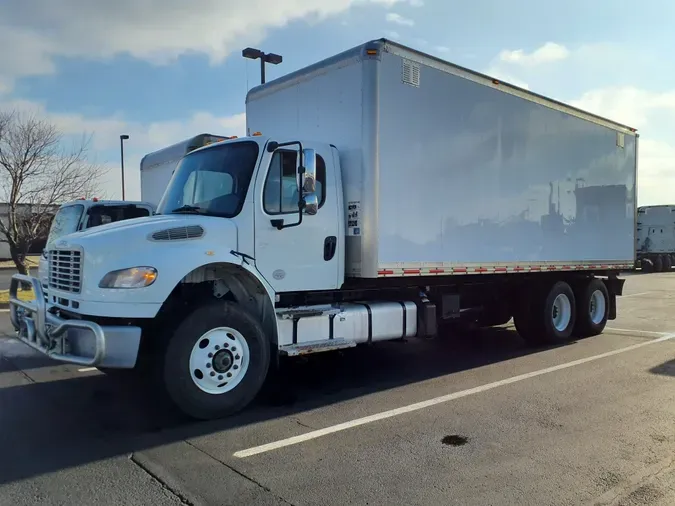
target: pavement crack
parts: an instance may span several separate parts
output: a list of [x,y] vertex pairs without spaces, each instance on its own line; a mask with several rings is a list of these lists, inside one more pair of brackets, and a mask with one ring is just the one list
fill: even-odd
[[593,501],[593,506],[615,506],[632,493],[649,484],[655,478],[673,468],[675,461],[675,457],[669,457],[630,477],[623,483],[606,492]]
[[187,506],[195,506],[195,504],[176,489],[168,484],[160,477],[150,469],[142,462],[137,459],[134,453],[129,454],[129,460],[154,480],[166,491],[178,499],[183,504]]
[[298,419],[296,418],[291,419],[296,422],[299,425],[305,428],[315,430],[315,427],[313,427],[302,422]]
[[0,360],[6,361],[5,362],[15,369],[15,371],[25,378],[25,379],[31,383],[35,383],[35,380],[30,376],[22,369],[15,364],[9,357],[0,357]]
[[290,506],[297,506],[277,494],[268,487],[230,465],[187,440],[183,440],[186,444],[205,455],[211,459],[226,467],[238,475],[252,483]]

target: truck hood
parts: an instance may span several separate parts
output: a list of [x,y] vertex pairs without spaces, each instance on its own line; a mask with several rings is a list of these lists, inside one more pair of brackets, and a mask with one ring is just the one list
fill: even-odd
[[[80,250],[83,255],[81,296],[83,300],[103,302],[123,301],[128,303],[141,302],[161,303],[179,281],[192,270],[205,264],[223,262],[241,264],[241,259],[231,254],[232,250],[238,251],[238,227],[234,220],[200,215],[172,214],[133,219],[112,223],[68,235],[56,241],[52,247],[56,250]],[[99,289],[98,284],[108,272],[147,265],[158,270],[158,278],[153,285],[144,289]]]
[[[134,234],[139,233],[147,234],[167,228],[171,228],[184,226],[192,224],[198,224],[206,219],[215,219],[212,217],[208,217],[196,215],[178,214],[160,215],[123,220],[87,229],[70,235],[70,237],[84,238],[93,237],[106,236],[122,232]],[[227,221],[222,219],[218,219],[222,221]]]

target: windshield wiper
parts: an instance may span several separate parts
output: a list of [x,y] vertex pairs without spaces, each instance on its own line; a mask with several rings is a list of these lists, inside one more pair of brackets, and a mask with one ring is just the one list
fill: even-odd
[[180,207],[172,210],[171,213],[185,213],[202,214],[205,212],[204,211],[201,207],[197,206],[188,205],[184,205]]

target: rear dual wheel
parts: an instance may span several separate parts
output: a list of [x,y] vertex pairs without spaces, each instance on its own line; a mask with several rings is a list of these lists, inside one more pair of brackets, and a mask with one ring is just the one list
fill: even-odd
[[514,317],[514,323],[519,334],[531,345],[547,345],[564,343],[575,337],[581,338],[588,337],[602,333],[606,325],[609,313],[609,295],[605,284],[598,278],[576,281],[573,286],[564,281],[558,281],[552,284],[542,285],[529,291],[524,298]]
[[572,334],[576,320],[576,302],[573,290],[568,283],[560,280],[550,285],[544,285],[538,286],[528,292],[524,298],[514,317],[516,329],[523,339],[531,345],[558,344],[568,340]]

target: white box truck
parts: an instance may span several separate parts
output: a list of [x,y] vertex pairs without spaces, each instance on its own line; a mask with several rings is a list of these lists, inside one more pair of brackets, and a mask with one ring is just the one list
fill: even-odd
[[251,90],[246,101],[248,137],[215,143],[187,154],[177,166],[153,218],[111,224],[60,239],[50,257],[50,268],[60,269],[59,283],[50,285],[50,301],[21,302],[13,295],[18,280],[29,281],[40,294],[40,280],[15,275],[11,297],[11,317],[20,339],[57,360],[107,369],[158,367],[163,388],[184,413],[203,419],[225,416],[243,408],[254,398],[280,355],[294,356],[405,338],[436,336],[441,321],[466,319],[481,326],[501,325],[513,318],[519,334],[530,344],[559,343],[600,333],[616,313],[616,300],[625,282],[616,275],[635,263],[636,130],[385,40],[375,40]]
[[675,264],[675,205],[654,205],[650,206],[640,206],[637,210],[637,263],[644,272],[669,272]]

